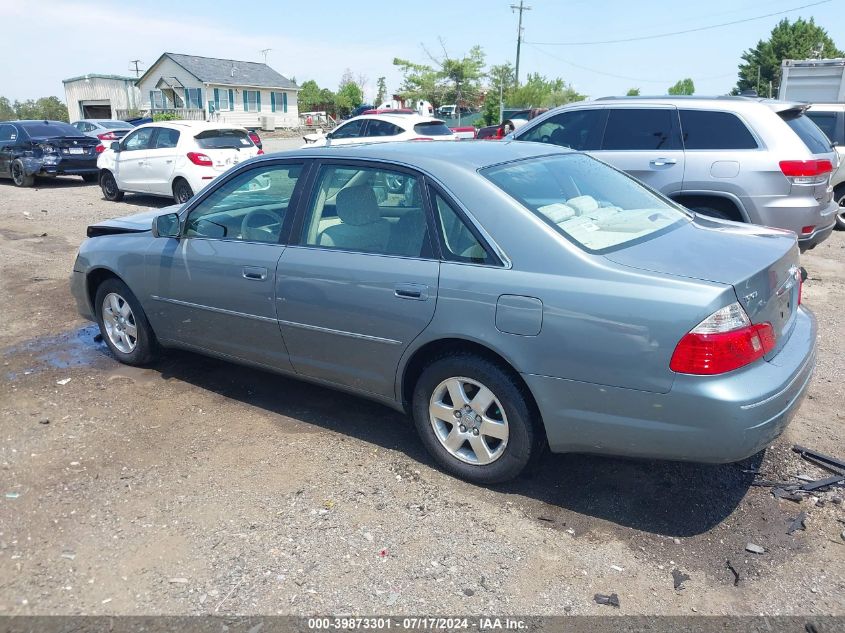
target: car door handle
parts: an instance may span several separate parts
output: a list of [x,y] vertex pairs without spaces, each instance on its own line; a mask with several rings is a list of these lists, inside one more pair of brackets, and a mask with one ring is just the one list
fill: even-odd
[[166,164],[170,164],[173,163],[173,160],[166,160]]
[[242,269],[242,274],[245,279],[252,280],[265,280],[267,277],[267,268],[246,266]]
[[415,300],[427,300],[429,295],[429,286],[421,284],[409,283],[398,283],[394,289],[394,295],[399,298]]
[[650,161],[650,165],[656,166],[660,166],[673,165],[677,163],[677,160],[673,158],[657,158]]

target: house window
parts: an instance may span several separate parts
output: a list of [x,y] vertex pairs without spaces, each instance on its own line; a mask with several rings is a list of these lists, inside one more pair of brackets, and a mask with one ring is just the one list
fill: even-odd
[[244,97],[244,103],[245,111],[250,112],[259,112],[261,108],[260,91],[245,90],[243,91]]
[[219,110],[230,110],[231,106],[229,100],[229,91],[225,89],[221,90],[217,90],[215,91],[219,96],[217,108]]
[[288,104],[287,93],[281,92],[275,92],[271,94],[271,103],[273,112],[280,111],[284,113],[288,113]]
[[185,101],[187,109],[202,109],[202,97],[200,88],[185,88]]
[[152,110],[160,109],[164,109],[167,107],[166,102],[166,98],[162,91],[158,90],[151,90],[150,93],[150,102]]

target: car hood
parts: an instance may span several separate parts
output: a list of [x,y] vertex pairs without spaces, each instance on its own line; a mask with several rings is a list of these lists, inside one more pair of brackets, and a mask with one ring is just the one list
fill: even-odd
[[713,219],[703,216],[696,216],[694,221],[649,240],[605,255],[607,259],[628,267],[683,277],[725,284],[733,286],[738,299],[753,323],[771,322],[778,342],[774,354],[779,350],[792,325],[799,301],[799,254],[796,235],[788,231]]
[[144,232],[151,231],[152,221],[156,217],[170,213],[176,213],[180,210],[182,205],[173,205],[158,209],[152,209],[139,213],[111,219],[95,224],[89,226],[87,232],[88,237],[93,237],[112,234]]

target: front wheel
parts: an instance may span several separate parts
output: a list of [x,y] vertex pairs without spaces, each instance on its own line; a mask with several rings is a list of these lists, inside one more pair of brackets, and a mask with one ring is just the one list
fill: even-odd
[[111,172],[105,170],[100,177],[100,184],[103,196],[106,200],[118,202],[122,200],[125,193],[119,190],[116,180]]
[[157,356],[158,346],[153,332],[139,303],[132,292],[124,282],[114,277],[106,280],[98,287],[95,298],[96,317],[102,337],[111,351],[120,362],[130,365],[144,365],[152,361]]
[[180,204],[186,203],[194,194],[194,193],[188,182],[180,178],[173,183],[173,193],[175,201]]
[[413,399],[413,415],[416,428],[426,448],[446,471],[458,477],[480,484],[500,483],[515,478],[540,456],[544,442],[538,415],[524,386],[520,385],[512,375],[496,363],[471,354],[458,354],[438,359],[424,370],[415,387]]

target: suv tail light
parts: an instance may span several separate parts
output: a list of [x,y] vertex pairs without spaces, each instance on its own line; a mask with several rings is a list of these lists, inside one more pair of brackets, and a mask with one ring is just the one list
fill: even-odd
[[774,348],[775,336],[771,323],[752,324],[740,304],[736,302],[715,312],[684,336],[679,342],[675,349],[670,362],[670,369],[679,373],[702,375],[713,375],[728,372],[747,365],[764,356]]
[[779,165],[783,174],[791,180],[793,184],[805,185],[814,184],[823,184],[828,178],[827,174],[833,171],[833,166],[830,160],[826,159],[815,159],[811,160],[794,160],[780,161]]
[[119,140],[117,136],[116,136],[114,132],[109,132],[105,133],[96,135],[98,139],[112,141]]
[[202,153],[194,152],[188,152],[187,157],[193,164],[201,166],[212,166],[213,164],[212,160],[206,155]]

